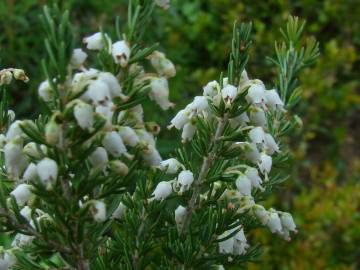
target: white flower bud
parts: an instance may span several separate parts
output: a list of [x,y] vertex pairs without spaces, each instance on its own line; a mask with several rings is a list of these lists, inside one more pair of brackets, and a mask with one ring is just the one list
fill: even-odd
[[[99,32],[96,33],[83,39],[83,43],[85,44],[87,49],[92,50],[100,50],[104,48],[105,42],[103,39],[103,34]],[[109,41],[109,37],[105,34],[104,33],[106,41]]]
[[104,202],[96,200],[97,201],[93,201],[91,209],[90,208],[94,221],[101,223],[99,222],[104,222],[106,219],[106,206]]
[[51,189],[56,182],[58,174],[58,167],[57,163],[54,160],[47,158],[42,159],[37,165],[37,173],[42,183],[48,190]]
[[167,198],[172,192],[172,186],[171,182],[162,181],[160,182],[159,182],[154,191],[152,194],[153,195],[155,200],[163,200]]
[[111,97],[113,98],[118,97],[124,97],[123,92],[122,94],[122,89],[117,78],[111,73],[109,72],[101,72],[98,77],[98,79],[104,81],[107,85],[109,89]]
[[168,127],[171,128],[173,126],[177,129],[179,130],[183,128],[185,124],[189,122],[189,112],[185,109],[182,110],[181,109],[171,121],[171,125]]
[[12,176],[16,178],[18,178],[23,170],[27,166],[27,162],[26,158],[23,154],[22,151],[22,147],[20,143],[16,141],[10,141],[5,145],[4,150],[4,154],[6,171]]
[[175,105],[169,101],[169,90],[168,83],[167,79],[163,77],[158,77],[160,78],[154,78],[151,80],[150,87],[151,85],[151,90],[149,94],[150,99],[155,101],[163,110],[166,110]]
[[187,210],[186,208],[181,205],[180,205],[176,208],[175,213],[175,221],[178,227],[179,229],[183,223],[186,216]]
[[262,186],[261,187],[262,181],[262,180],[258,173],[258,170],[254,168],[250,167],[246,169],[245,174],[246,175],[248,179],[250,179],[252,187],[260,189],[260,190],[264,190]]
[[177,179],[177,183],[180,187],[180,192],[183,192],[189,190],[190,187],[194,180],[194,176],[192,172],[189,170],[184,170],[180,172]]
[[10,109],[7,111],[7,115],[10,122],[13,122],[14,121],[16,116],[14,111]]
[[102,142],[103,145],[107,151],[108,152],[115,157],[118,157],[123,154],[127,153],[127,150],[119,133],[118,133],[114,131],[110,132],[107,132]]
[[20,206],[22,206],[27,203],[30,198],[31,194],[31,186],[27,184],[20,184],[9,194],[13,196],[14,196],[15,199],[17,204]]
[[248,90],[248,92],[246,96],[246,100],[250,103],[255,104],[260,104],[264,102],[265,100],[265,87],[262,81],[258,80],[251,80],[253,81],[249,81],[250,86]]
[[9,70],[5,69],[6,70],[0,70],[0,86],[2,85],[6,85],[10,84],[13,78],[13,74]]
[[142,156],[144,160],[148,165],[153,166],[158,166],[162,160],[162,159],[158,151],[155,147],[154,145],[150,144],[143,150]]
[[18,80],[22,81],[26,83],[30,80],[29,79],[25,73],[25,71],[21,69],[14,69],[12,70],[14,78],[17,80]]
[[118,206],[113,213],[112,216],[113,219],[117,219],[121,220],[124,215],[126,211],[127,208],[121,201]]
[[136,133],[131,127],[127,126],[123,126],[119,128],[119,131],[118,131],[124,143],[129,146],[134,147],[140,142],[140,140]]
[[250,113],[250,118],[252,122],[253,123],[257,126],[265,127],[267,123],[266,116],[264,110],[255,106],[251,108]]
[[275,89],[271,89],[273,90],[269,90],[265,91],[265,99],[266,105],[270,107],[271,109],[276,110],[277,108],[282,109],[284,105],[283,101],[282,101],[277,92]]
[[158,51],[154,51],[150,56],[150,60],[151,64],[155,69],[160,76],[165,76],[166,78],[170,78],[175,76],[176,72],[175,66],[174,65],[170,60],[166,58],[165,54],[162,53]]
[[86,129],[90,130],[92,128],[94,121],[94,114],[92,106],[88,104],[83,102],[80,102],[76,104],[74,108],[74,116],[78,124],[82,129]]
[[34,163],[30,163],[26,169],[23,174],[23,180],[28,182],[35,179],[37,177],[38,177],[37,171],[37,167]]
[[84,63],[88,55],[80,48],[77,48],[73,50],[72,56],[70,61],[71,65],[75,68],[79,68],[79,67],[83,66]]
[[11,252],[7,251],[1,251],[0,256],[0,270],[7,270],[12,269],[10,268],[16,264],[16,258]]
[[174,158],[170,158],[161,162],[160,163],[160,169],[168,174],[175,174],[182,166],[182,165],[179,161]]
[[270,210],[269,213],[269,219],[266,225],[267,225],[271,232],[274,233],[281,233],[282,231],[282,227],[280,218],[277,212]]
[[106,151],[105,148],[101,147],[97,147],[95,151],[89,156],[90,163],[95,167],[103,169],[105,168],[108,162],[108,156]]
[[167,9],[170,7],[170,0],[155,0],[155,3],[160,7],[166,10]]
[[250,179],[245,175],[244,174],[240,174],[236,180],[236,185],[237,189],[240,193],[241,195],[246,196],[251,196],[251,187],[252,187]]
[[24,134],[20,126],[20,125],[22,122],[18,120],[14,122],[10,125],[10,126],[6,134],[6,140],[9,141],[19,138],[21,138],[23,135]]
[[271,170],[272,164],[272,160],[271,156],[268,155],[264,153],[261,153],[260,157],[260,161],[258,165],[260,170],[262,174],[269,173]]
[[38,91],[38,94],[42,100],[46,101],[44,102],[49,102],[53,100],[55,92],[54,93],[54,89],[52,89],[48,80],[44,81],[39,85]]
[[122,176],[126,176],[128,174],[129,170],[128,166],[126,164],[119,160],[113,160],[109,162],[110,166],[110,169],[116,173]]
[[236,97],[238,92],[236,87],[232,85],[229,84],[225,86],[221,91],[222,96],[226,104],[227,103],[231,103]]
[[103,80],[95,80],[90,83],[88,87],[87,93],[89,97],[95,105],[105,105],[111,100],[109,87],[108,86]]
[[126,67],[129,60],[131,51],[130,50],[129,46],[126,41],[122,40],[123,41],[118,41],[113,44],[112,47],[112,55],[115,63],[120,64],[121,67]]
[[184,125],[183,130],[181,136],[183,142],[190,141],[194,136],[196,132],[196,125],[192,124],[194,123],[189,122]]
[[255,204],[252,209],[255,215],[263,225],[265,225],[269,222],[270,216],[270,215],[266,209],[261,205]]
[[291,214],[287,213],[283,213],[280,215],[281,223],[283,228],[289,231],[292,231],[296,232],[296,225]]
[[266,133],[265,136],[265,142],[267,153],[270,155],[274,154],[274,152],[280,152],[279,147],[274,139],[271,135],[271,134]]
[[220,86],[218,82],[214,80],[208,83],[207,84],[207,85],[203,87],[203,95],[206,96],[213,97],[217,95],[220,91]]
[[45,139],[47,143],[51,145],[55,145],[59,143],[62,136],[62,130],[59,124],[54,120],[49,120],[51,121],[47,123],[45,127]]

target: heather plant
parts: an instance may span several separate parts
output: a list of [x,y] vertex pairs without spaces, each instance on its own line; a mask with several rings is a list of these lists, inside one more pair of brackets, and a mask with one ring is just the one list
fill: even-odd
[[123,26],[117,18],[115,37],[101,30],[82,39],[85,49],[75,47],[75,41],[68,13],[61,14],[57,9],[44,8],[42,19],[46,36],[44,43],[47,56],[40,64],[45,77],[37,90],[44,112],[34,119],[18,120],[8,106],[9,93],[7,87],[13,79],[29,81],[23,70],[10,68],[1,70],[0,76],[2,100],[0,109],[1,147],[0,218],[1,230],[12,234],[12,244],[1,251],[0,263],[1,269],[225,269],[244,267],[248,262],[256,260],[260,253],[260,245],[249,240],[253,229],[264,227],[284,240],[290,240],[297,229],[291,214],[272,208],[265,208],[262,203],[288,176],[285,169],[289,155],[284,138],[302,123],[298,117],[291,115],[291,109],[299,102],[301,93],[297,78],[300,71],[313,63],[318,55],[318,43],[311,39],[303,43],[302,35],[304,23],[291,16],[282,31],[283,41],[275,43],[275,57],[270,59],[278,71],[275,84],[269,90],[260,79],[253,79],[245,70],[251,42],[251,23],[234,24],[228,67],[217,79],[205,84],[201,94],[174,116],[168,127],[181,131],[181,147],[172,151],[172,156],[163,159],[157,149],[156,135],[160,132],[160,126],[144,115],[142,104],[147,100],[154,101],[163,111],[175,106],[169,99],[169,79],[176,75],[175,65],[163,53],[157,50],[157,44],[144,46],[143,37],[155,7],[168,8],[169,1],[129,1],[127,23]]

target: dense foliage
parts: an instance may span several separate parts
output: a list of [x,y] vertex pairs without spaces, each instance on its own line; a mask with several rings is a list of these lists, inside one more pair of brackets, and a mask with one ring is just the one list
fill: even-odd
[[[304,120],[304,132],[295,134],[293,147],[294,166],[291,192],[287,192],[286,199],[280,198],[277,203],[289,211],[298,206],[303,207],[303,211],[295,211],[295,218],[302,228],[293,241],[296,245],[286,246],[287,253],[285,257],[283,244],[271,248],[271,256],[265,256],[264,263],[267,267],[275,262],[295,270],[299,262],[309,262],[301,266],[304,270],[312,267],[316,269],[333,268],[355,269],[358,264],[352,259],[360,254],[359,247],[353,244],[352,240],[339,241],[336,232],[352,236],[345,239],[358,239],[360,235],[356,204],[352,203],[348,194],[353,190],[357,190],[353,183],[359,176],[360,169],[357,146],[359,130],[359,82],[358,78],[359,62],[358,53],[360,44],[359,7],[355,1],[317,1],[313,0],[283,1],[274,0],[259,4],[253,1],[211,0],[190,1],[186,0],[174,0],[168,13],[158,12],[153,29],[170,59],[177,63],[177,75],[171,82],[171,99],[181,108],[208,81],[217,78],[218,72],[226,68],[229,49],[226,45],[232,34],[231,29],[233,20],[244,21],[253,20],[253,36],[254,44],[250,52],[251,58],[247,68],[250,74],[256,74],[269,83],[275,71],[262,57],[273,54],[273,41],[279,37],[279,32],[274,30],[280,27],[290,13],[307,19],[307,28],[320,42],[322,56],[315,66],[302,74],[300,78],[304,92],[303,100],[296,109]],[[41,71],[35,65],[45,54],[43,49],[42,28],[38,15],[41,11],[41,3],[53,1],[26,0],[28,1],[4,1],[0,3],[1,30],[0,57],[3,66],[17,66],[25,69],[31,77],[30,87],[18,83],[15,89],[23,89],[16,92],[16,112],[28,114],[32,110],[31,105],[36,98],[35,94],[30,95],[30,89],[36,89],[39,82],[43,79]],[[115,14],[125,18],[126,10],[125,1],[74,1],[68,0],[61,3],[62,7],[71,9],[72,20],[77,26],[76,31],[77,37],[97,30],[99,23],[111,33]],[[167,154],[169,142],[174,143],[171,136],[160,134],[166,143],[160,145],[160,150]],[[165,115],[153,107],[149,112],[160,120]],[[329,219],[330,212],[341,213],[339,218]],[[330,225],[335,233],[325,234]],[[314,203],[318,205],[317,212],[312,215]],[[164,125],[171,117],[169,113],[162,122]],[[339,202],[333,203],[334,193]],[[273,243],[273,239],[269,238],[264,242]],[[349,221],[345,227],[343,220]],[[312,223],[312,227],[302,225]],[[345,255],[332,256],[336,253]]]

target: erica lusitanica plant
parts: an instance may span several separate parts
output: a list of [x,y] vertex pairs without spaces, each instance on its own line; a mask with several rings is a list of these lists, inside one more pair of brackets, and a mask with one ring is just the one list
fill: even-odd
[[120,20],[115,24],[116,35],[112,36],[102,31],[88,36],[76,43],[68,13],[62,13],[56,8],[44,8],[42,19],[46,36],[43,44],[48,56],[37,65],[43,70],[44,80],[38,87],[39,102],[42,113],[33,119],[17,120],[15,114],[9,107],[10,94],[7,86],[14,80],[29,81],[23,70],[3,67],[0,72],[1,101],[0,108],[0,170],[0,229],[12,239],[11,245],[0,249],[0,269],[69,269],[90,270],[129,269],[240,269],[258,258],[261,246],[252,241],[251,231],[263,228],[288,241],[297,229],[291,214],[272,208],[265,208],[262,203],[288,175],[286,168],[289,156],[284,138],[302,123],[291,111],[299,101],[301,93],[297,78],[300,71],[314,62],[319,53],[317,43],[312,39],[305,41],[302,37],[304,23],[291,16],[282,31],[283,41],[275,43],[275,55],[270,59],[277,71],[275,82],[263,82],[245,71],[251,44],[251,23],[234,24],[228,68],[216,78],[204,86],[189,104],[174,116],[168,127],[179,130],[180,149],[173,149],[171,157],[161,156],[156,145],[160,126],[143,114],[142,104],[149,98],[164,110],[175,106],[169,99],[169,79],[176,75],[175,66],[156,45],[145,46],[142,38],[151,20],[153,10],[158,7],[169,8],[169,1],[131,0],[128,6],[127,23],[120,26]]

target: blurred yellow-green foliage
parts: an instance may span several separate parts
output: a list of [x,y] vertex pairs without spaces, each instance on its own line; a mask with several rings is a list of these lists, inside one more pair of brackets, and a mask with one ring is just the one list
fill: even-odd
[[[173,0],[171,8],[166,12],[157,9],[148,39],[160,41],[161,47],[176,64],[178,72],[176,78],[171,81],[172,97],[180,109],[191,97],[202,92],[202,87],[206,82],[217,78],[218,73],[226,68],[233,21],[253,21],[254,31],[254,44],[247,69],[250,75],[262,79],[270,88],[275,70],[264,56],[273,56],[273,42],[281,36],[278,30],[284,23],[290,13],[307,20],[307,35],[315,36],[321,43],[321,57],[314,67],[302,74],[303,99],[296,111],[304,120],[303,132],[293,135],[292,140],[294,161],[291,170],[292,177],[285,187],[273,199],[279,207],[293,213],[299,226],[299,232],[289,244],[269,234],[255,235],[253,240],[265,243],[264,253],[259,264],[248,266],[253,269],[360,269],[360,93],[360,63],[359,59],[360,37],[360,0],[274,0],[264,1],[242,0]],[[61,1],[31,0],[2,0],[0,4],[0,65],[5,66],[17,66],[27,70],[33,82],[29,87],[18,85],[20,91],[15,91],[14,103],[19,114],[27,114],[33,110],[36,86],[42,77],[39,62],[44,55],[41,26],[38,19],[43,4],[58,3],[61,7],[70,9],[78,37],[97,30],[100,24],[107,31],[113,31],[114,17],[119,14],[123,20],[126,15],[126,0],[65,0]],[[165,115],[158,110],[151,110],[162,124],[166,123],[174,112]],[[166,145],[172,142],[173,134],[164,134],[163,152],[166,152]]]

